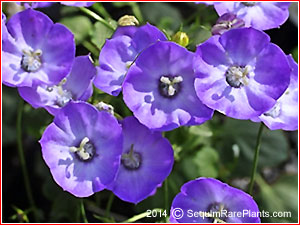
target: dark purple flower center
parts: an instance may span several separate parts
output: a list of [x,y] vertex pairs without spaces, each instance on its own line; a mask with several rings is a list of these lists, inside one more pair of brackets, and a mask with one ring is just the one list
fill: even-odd
[[251,7],[257,4],[257,2],[242,2],[242,4],[248,7]]
[[239,88],[243,86],[248,84],[248,76],[250,68],[249,66],[244,67],[238,66],[232,66],[226,71],[225,75],[227,83],[232,87],[237,88]]
[[95,155],[96,151],[94,145],[90,142],[89,138],[85,137],[86,138],[83,138],[81,142],[79,147],[70,147],[69,151],[75,153],[79,160],[86,162],[92,160]]
[[22,69],[26,71],[27,72],[36,72],[40,68],[42,64],[41,59],[42,51],[39,49],[35,51],[28,50],[24,50],[22,51],[23,53],[21,61],[21,65]]
[[210,204],[207,210],[209,216],[213,223],[222,223],[226,222],[226,213],[227,209],[225,208],[224,204],[216,202],[211,204]]
[[281,104],[280,102],[276,102],[276,103],[273,107],[272,109],[271,109],[262,115],[273,117],[271,118],[276,118],[280,115],[281,111]]
[[171,76],[167,75],[169,76],[161,76],[159,82],[159,91],[162,96],[168,98],[172,98],[174,97],[180,92],[181,88],[181,84],[183,80],[184,79],[180,76]]
[[141,156],[138,152],[134,152],[133,146],[135,146],[132,144],[129,152],[127,153],[122,154],[121,161],[122,164],[126,169],[131,170],[138,170],[141,165],[142,160]]

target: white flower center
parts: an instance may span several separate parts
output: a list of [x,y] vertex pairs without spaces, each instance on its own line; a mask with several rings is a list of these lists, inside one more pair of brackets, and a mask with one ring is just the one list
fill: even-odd
[[176,95],[180,90],[181,88],[181,84],[183,80],[184,79],[180,76],[171,77],[169,76],[161,76],[160,78],[159,89],[161,94],[165,97],[172,97]]
[[251,66],[242,67],[236,66],[232,66],[227,70],[225,74],[227,83],[232,87],[237,88],[239,88],[243,86],[248,84],[248,75],[251,68],[249,67]]
[[90,139],[86,137],[84,138],[83,138],[81,142],[79,147],[70,147],[69,150],[70,152],[75,153],[76,153],[80,160],[86,161],[90,160],[94,157],[95,153],[95,149],[93,145],[89,140]]
[[60,107],[62,107],[66,105],[73,97],[71,92],[63,88],[64,83],[65,85],[66,79],[65,77],[59,84],[54,86],[49,87],[48,86],[46,90],[49,92],[54,92],[56,94],[56,98],[55,103]]
[[21,65],[22,69],[26,71],[27,72],[35,72],[40,68],[42,64],[41,59],[42,51],[39,49],[35,51],[27,50],[22,50],[23,53],[21,61]]

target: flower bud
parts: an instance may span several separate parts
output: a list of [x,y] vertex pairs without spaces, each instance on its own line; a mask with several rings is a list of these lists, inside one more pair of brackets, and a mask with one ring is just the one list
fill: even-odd
[[189,39],[188,35],[184,32],[179,31],[174,35],[172,37],[172,41],[173,41],[182,46],[185,47],[189,44]]
[[118,20],[118,25],[121,26],[134,26],[139,25],[139,23],[137,19],[133,16],[127,15],[123,16]]
[[212,28],[212,30],[211,30],[213,35],[220,35],[227,31],[231,29],[244,27],[245,25],[244,21],[242,19],[235,17],[237,16],[231,13],[225,13],[218,19],[216,23]]

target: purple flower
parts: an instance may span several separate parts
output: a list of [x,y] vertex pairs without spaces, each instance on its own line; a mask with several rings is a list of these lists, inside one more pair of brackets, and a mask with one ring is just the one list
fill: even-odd
[[75,1],[75,2],[64,1],[59,3],[61,3],[61,4],[69,6],[80,7],[89,7],[95,3],[96,2],[89,2],[85,1],[83,2],[79,2]]
[[195,77],[192,65],[194,54],[182,47],[172,42],[160,42],[154,44],[142,52],[137,59],[135,64],[131,66],[129,70],[123,85],[123,93],[124,101],[134,114],[138,120],[149,128],[164,131],[171,130],[184,125],[192,125],[201,124],[212,117],[213,111],[207,107],[197,98],[194,87],[194,83]]
[[[118,26],[117,30],[114,33],[112,37],[112,38],[116,38],[116,37],[124,35],[129,37],[132,38],[133,38],[134,34],[140,29],[142,29],[142,27],[132,26]],[[158,33],[160,32],[159,30]],[[154,27],[153,29],[155,29]]]
[[214,2],[212,1],[204,1],[202,2],[195,2],[195,4],[205,4],[206,6],[213,5],[214,5]]
[[[16,4],[24,6],[26,9],[29,8],[41,8],[48,7],[55,3],[56,2],[16,2]],[[64,1],[59,3],[69,6],[80,7],[89,7],[95,3],[96,2],[74,2]]]
[[143,26],[138,28],[133,28],[132,26],[120,27],[117,29],[116,33],[112,39],[107,40],[101,51],[100,55],[99,60],[98,74],[94,82],[95,86],[105,92],[112,95],[116,96],[120,93],[124,79],[128,69],[131,65],[139,53],[150,45],[160,40],[166,40],[165,35],[155,27],[149,24]]
[[194,62],[194,67],[197,77],[195,83],[196,92],[201,101],[209,107],[218,111],[230,117],[241,119],[250,119],[258,116],[270,109],[275,105],[277,99],[281,96],[288,86],[290,79],[290,69],[285,55],[279,47],[269,42],[270,38],[264,32],[250,28],[240,28],[228,31],[220,36],[214,36],[202,44],[197,48],[196,55]]
[[27,9],[30,8],[42,8],[51,6],[51,5],[55,3],[53,2],[16,2],[16,4],[23,6]]
[[231,13],[235,14],[239,18],[243,19],[246,27],[252,27],[261,30],[266,30],[279,27],[281,25],[288,19],[289,13],[288,8],[291,2],[217,2],[213,4],[219,16],[220,16],[226,13]]
[[226,13],[219,17],[219,18],[216,23],[212,28],[212,34],[215,35],[220,35],[227,31],[231,29],[244,27],[245,24],[243,20],[239,18],[235,17],[237,16],[231,13]]
[[109,189],[122,200],[134,203],[138,203],[146,198],[150,195],[154,194],[156,190],[171,172],[174,159],[172,146],[165,137],[164,139],[159,132],[151,132],[148,128],[141,124],[133,117],[127,117],[122,121],[123,139],[123,148],[121,160],[121,165],[117,174],[115,181],[110,185]]
[[54,115],[56,114],[58,110],[72,100],[80,100],[84,101],[88,100],[91,96],[93,92],[92,81],[96,74],[96,69],[92,63],[89,55],[83,56],[76,57],[71,71],[69,75],[65,78],[57,85],[51,85],[41,84],[37,86],[33,87],[22,87],[18,89],[20,96],[35,108],[43,107],[48,110],[48,112]]
[[7,29],[2,36],[2,42],[3,46],[2,51],[2,74],[3,84],[14,87],[30,87],[42,83],[50,85],[56,84],[66,76],[70,71],[75,55],[75,44],[73,34],[64,26],[60,24],[54,24],[45,14],[31,9],[27,9],[11,17],[7,24]]
[[260,223],[259,212],[258,206],[250,195],[236,188],[234,188],[213,178],[198,178],[198,179],[185,183],[181,188],[181,192],[174,198],[171,209],[170,217],[170,221],[174,223],[218,223],[222,222],[229,223]]
[[64,190],[69,192],[78,197],[87,197],[94,193],[102,190],[114,180],[117,171],[119,167],[122,148],[122,134],[121,128],[116,119],[108,113],[103,111],[99,111],[90,104],[82,102],[75,103],[71,102],[59,111],[54,120],[46,129],[40,141],[43,157],[51,172],[54,179]]
[[261,121],[271,130],[281,129],[291,131],[298,129],[298,75],[298,66],[293,59],[291,55],[287,56],[288,60],[291,70],[291,77],[289,86],[282,96],[278,99],[274,107],[260,116],[259,117],[251,120],[258,122]]

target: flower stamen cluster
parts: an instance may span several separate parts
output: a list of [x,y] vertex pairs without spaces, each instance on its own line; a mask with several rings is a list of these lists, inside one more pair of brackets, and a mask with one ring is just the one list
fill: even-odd
[[167,76],[161,76],[160,80],[159,89],[161,94],[165,97],[172,97],[176,95],[180,90],[180,84],[183,80],[184,79],[180,76],[171,77]]
[[237,66],[232,66],[227,70],[225,74],[227,83],[232,87],[237,88],[239,88],[248,84],[248,75],[250,70],[250,66],[243,67]]
[[93,145],[90,141],[88,137],[84,137],[81,142],[79,147],[75,147],[73,146],[69,148],[70,152],[75,153],[76,153],[80,160],[81,160],[85,161],[90,160],[94,157],[95,151],[95,149]]
[[26,50],[22,50],[23,53],[21,61],[21,65],[22,69],[23,69],[27,72],[36,72],[42,65],[41,57],[42,55],[42,50],[38,49],[36,51]]

